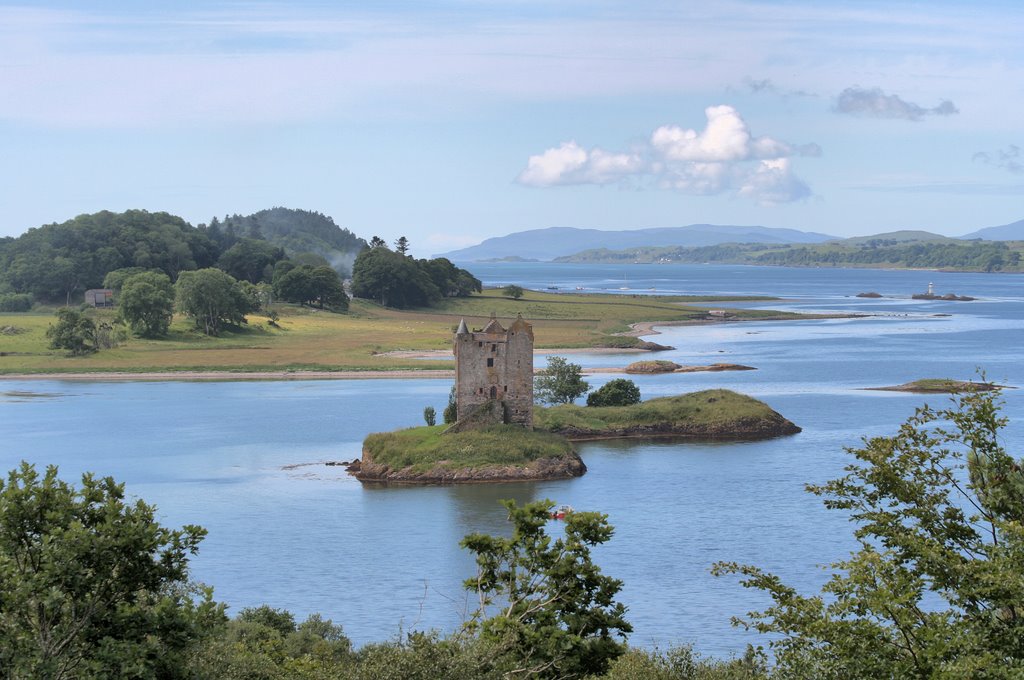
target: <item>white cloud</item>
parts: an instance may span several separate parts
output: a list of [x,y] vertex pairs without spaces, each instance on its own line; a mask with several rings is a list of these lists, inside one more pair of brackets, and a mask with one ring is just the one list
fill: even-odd
[[516,180],[523,184],[538,187],[579,184],[605,184],[618,181],[627,176],[640,172],[643,167],[643,161],[638,155],[622,153],[610,153],[598,148],[587,150],[581,147],[574,141],[562,143],[558,148],[549,149],[538,155],[530,156],[526,168]]
[[792,156],[821,156],[821,147],[815,143],[796,146],[767,136],[753,137],[739,113],[732,106],[721,105],[705,108],[707,123],[703,130],[685,129],[676,125],[661,125],[650,136],[645,149],[628,153],[613,153],[597,148],[588,151],[573,140],[529,157],[526,168],[517,178],[521,184],[537,187],[585,184],[607,184],[631,179],[648,180],[657,187],[695,195],[713,195],[731,192],[766,205],[796,201],[810,196],[811,192],[807,184],[793,173],[790,160]]

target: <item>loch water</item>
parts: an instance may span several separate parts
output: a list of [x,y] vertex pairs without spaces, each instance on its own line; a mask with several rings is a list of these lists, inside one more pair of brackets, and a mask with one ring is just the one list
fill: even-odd
[[[444,408],[450,380],[359,380],[268,382],[92,382],[0,380],[0,467],[11,470],[20,460],[57,465],[68,480],[87,470],[125,482],[129,493],[155,504],[165,525],[200,524],[210,531],[191,569],[233,611],[265,602],[304,615],[317,611],[339,623],[357,644],[386,639],[412,629],[454,630],[473,604],[460,583],[473,573],[473,560],[457,544],[466,533],[507,531],[501,498],[546,499],[608,514],[616,535],[595,554],[605,572],[622,580],[635,644],[646,646],[692,643],[704,654],[729,655],[763,639],[730,626],[729,619],[766,605],[764,598],[708,571],[715,560],[746,562],[772,570],[805,593],[817,589],[829,575],[821,566],[846,555],[853,546],[848,522],[803,488],[839,475],[863,436],[890,434],[921,404],[943,405],[949,397],[864,390],[929,377],[971,378],[983,369],[990,380],[1024,388],[1024,280],[1021,276],[899,271],[664,265],[569,265],[506,263],[469,266],[486,284],[610,292],[772,295],[782,300],[720,305],[871,315],[860,318],[664,327],[652,340],[678,348],[657,356],[683,364],[736,363],[757,367],[757,371],[634,376],[646,398],[720,386],[760,398],[804,429],[799,435],[765,441],[718,443],[622,441],[584,444],[578,448],[590,471],[580,479],[539,483],[412,488],[364,488],[338,468],[317,463],[356,458],[366,433],[421,424],[423,407]],[[1024,389],[1005,390],[1005,446],[1016,456],[1024,455]],[[586,367],[625,366],[636,354],[566,354]],[[909,297],[931,283],[937,292],[976,296],[973,302],[916,301]],[[601,373],[588,378],[594,387],[618,376]],[[863,291],[877,291],[883,299],[856,298]]]

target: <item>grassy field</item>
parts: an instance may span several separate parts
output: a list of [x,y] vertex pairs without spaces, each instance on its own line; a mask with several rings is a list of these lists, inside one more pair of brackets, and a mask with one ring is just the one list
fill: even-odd
[[[52,311],[0,314],[0,374],[25,373],[214,371],[255,372],[293,370],[343,371],[451,368],[451,362],[384,356],[388,352],[400,350],[450,350],[452,333],[462,317],[471,326],[482,327],[492,312],[505,321],[520,313],[534,325],[537,348],[579,348],[628,345],[634,340],[617,335],[636,322],[676,322],[708,318],[705,310],[724,298],[557,294],[529,291],[519,301],[502,297],[499,291],[489,290],[469,298],[449,299],[436,308],[405,311],[387,309],[363,300],[354,300],[349,313],[337,314],[282,304],[274,307],[280,316],[277,328],[264,316],[250,315],[248,325],[213,339],[195,331],[187,319],[176,316],[168,338],[157,340],[130,338],[119,346],[82,357],[69,357],[62,351],[48,349],[45,331],[54,320]],[[739,311],[739,318],[799,318],[799,315],[766,311]],[[113,310],[95,310],[97,320],[114,321]]]
[[411,467],[413,472],[423,472],[438,467],[457,469],[475,469],[495,465],[522,465],[543,458],[567,456],[573,451],[572,445],[564,437],[544,432],[526,430],[517,425],[500,425],[481,430],[452,433],[441,436],[447,425],[420,427],[369,435],[364,442],[364,450],[370,454],[374,463],[387,465],[395,469]]

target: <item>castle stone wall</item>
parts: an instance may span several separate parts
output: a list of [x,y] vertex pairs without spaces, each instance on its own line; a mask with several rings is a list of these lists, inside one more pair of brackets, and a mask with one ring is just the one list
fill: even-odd
[[520,317],[507,330],[493,317],[483,329],[470,331],[463,320],[454,338],[454,351],[456,359],[456,395],[460,421],[478,406],[489,401],[502,401],[507,421],[532,428],[533,414],[533,328]]

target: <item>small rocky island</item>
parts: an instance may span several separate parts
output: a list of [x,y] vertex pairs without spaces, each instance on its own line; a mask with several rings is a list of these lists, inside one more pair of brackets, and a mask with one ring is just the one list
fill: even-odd
[[1002,386],[986,382],[963,381],[950,379],[922,379],[898,385],[892,386],[865,388],[869,390],[906,392],[927,394],[932,393],[957,393],[988,392],[1006,388]]
[[429,426],[369,435],[364,441],[361,459],[347,468],[361,482],[373,484],[437,484],[479,482],[533,481],[577,477],[587,470],[571,443],[575,441],[631,437],[681,437],[707,439],[753,439],[795,434],[801,429],[758,400],[727,390],[707,390],[690,394],[653,399],[629,406],[585,407],[569,404],[549,408],[533,407],[533,329],[520,316],[506,329],[493,317],[483,329],[470,330],[463,319],[453,338],[456,361],[456,422],[448,426]]
[[929,282],[927,291],[923,293],[916,293],[911,295],[912,299],[919,300],[931,300],[954,301],[975,301],[974,297],[958,295],[954,293],[948,293],[941,295],[935,293],[933,284]]

